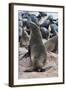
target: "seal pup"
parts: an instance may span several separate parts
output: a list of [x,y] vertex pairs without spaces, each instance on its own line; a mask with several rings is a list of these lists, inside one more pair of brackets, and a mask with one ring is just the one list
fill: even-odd
[[58,51],[58,36],[56,35],[54,36],[45,42],[44,45],[47,51],[50,52],[54,52]]
[[19,30],[18,32],[19,36],[19,42],[20,42],[22,35],[22,27],[19,27],[18,31]]
[[57,25],[52,23],[53,24],[50,24],[51,29],[51,33],[53,33],[53,35],[57,35],[58,31],[58,26]]
[[26,28],[23,28],[22,33],[21,39],[20,42],[20,46],[23,47],[23,46],[27,48],[28,48],[29,44],[29,36],[25,29]]
[[47,39],[48,39],[49,35],[49,30],[48,29],[44,27],[40,27],[41,35],[42,33],[42,38]]
[[37,17],[40,22],[41,18],[47,16],[47,13],[45,12],[39,12],[38,16]]
[[46,50],[44,45],[43,45],[41,32],[40,31],[40,27],[33,22],[30,22],[31,31],[30,44],[30,45],[31,59],[33,68],[34,70],[41,71],[42,69],[42,68],[46,62],[47,56]]

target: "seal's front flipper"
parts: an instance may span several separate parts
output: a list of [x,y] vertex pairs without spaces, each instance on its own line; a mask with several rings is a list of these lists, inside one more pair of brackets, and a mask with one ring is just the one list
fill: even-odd
[[20,59],[21,60],[24,58],[26,58],[30,56],[29,52],[25,53]]

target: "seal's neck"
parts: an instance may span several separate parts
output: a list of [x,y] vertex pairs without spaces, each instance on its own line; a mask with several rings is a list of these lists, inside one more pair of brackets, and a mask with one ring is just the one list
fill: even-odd
[[33,41],[39,42],[37,43],[42,43],[42,36],[40,31],[40,27],[34,23],[29,24],[31,25],[31,38],[35,40]]

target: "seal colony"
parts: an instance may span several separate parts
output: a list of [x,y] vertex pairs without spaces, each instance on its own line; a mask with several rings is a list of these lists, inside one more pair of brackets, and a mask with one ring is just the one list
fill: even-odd
[[[52,16],[50,17],[49,15],[48,17],[46,13],[45,14],[41,13],[37,16],[32,14],[32,17],[30,13],[29,15],[27,13],[25,17],[25,13],[23,13],[24,17],[23,19],[24,23],[24,26],[22,26],[22,34],[20,42],[22,48],[24,45],[25,49],[27,45],[27,49],[28,51],[24,56],[23,55],[21,60],[25,57],[30,57],[31,62],[32,66],[33,67],[24,71],[25,72],[30,72],[35,71],[40,72],[45,71],[51,68],[52,67],[54,66],[52,65],[50,65],[46,66],[47,56],[47,52],[53,52],[57,51],[58,53],[58,33],[57,35],[58,31],[58,25],[57,25],[53,22],[57,20],[54,20]],[[40,25],[39,24],[41,17],[41,14],[43,18],[47,16],[48,18]],[[44,44],[42,40],[43,40],[43,39],[46,40]],[[30,32],[28,36],[27,28],[29,32]],[[49,25],[51,29],[49,31]],[[24,19],[25,19],[26,19],[25,22]],[[39,18],[40,16],[40,19],[37,18]],[[28,17],[26,16],[28,15]],[[24,29],[25,27],[25,31]],[[49,36],[50,34],[51,36]],[[51,34],[52,32],[52,35]]]

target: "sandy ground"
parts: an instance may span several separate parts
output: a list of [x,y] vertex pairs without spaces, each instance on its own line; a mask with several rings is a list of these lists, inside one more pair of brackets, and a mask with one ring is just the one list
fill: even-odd
[[36,71],[30,72],[24,72],[26,69],[27,71],[27,69],[32,67],[31,64],[30,57],[24,58],[21,57],[28,51],[24,48],[19,48],[19,61],[18,65],[19,63],[18,68],[18,78],[20,79],[24,78],[23,79],[29,78],[27,79],[32,78],[40,78],[53,77],[57,77],[58,75],[58,55],[54,53],[51,52],[47,53],[47,61],[45,66],[53,66],[53,67],[44,72],[34,72]]

